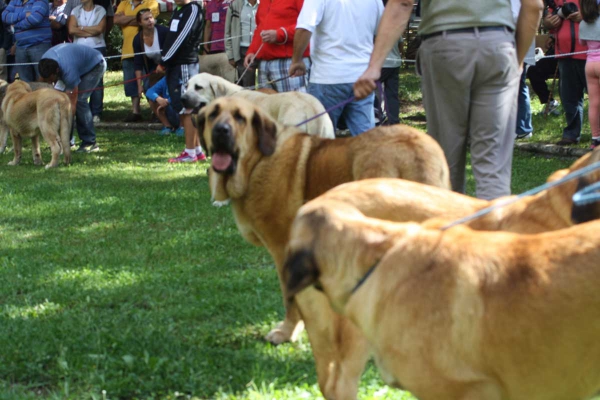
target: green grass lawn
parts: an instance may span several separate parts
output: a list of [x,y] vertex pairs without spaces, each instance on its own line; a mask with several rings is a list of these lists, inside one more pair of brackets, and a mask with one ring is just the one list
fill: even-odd
[[[101,152],[86,155],[74,153],[72,166],[48,170],[33,165],[27,142],[21,166],[7,167],[11,154],[0,155],[0,399],[278,399],[319,398],[311,351],[305,334],[299,343],[271,346],[261,339],[284,315],[276,274],[267,251],[245,243],[238,233],[229,208],[215,208],[210,205],[205,164],[175,165],[165,162],[183,149],[183,138],[157,136],[155,132],[99,130],[97,134]],[[521,192],[542,183],[551,172],[569,165],[573,160],[545,158],[517,152],[514,161],[513,192]],[[373,365],[369,366],[361,382],[360,399],[414,399],[410,394],[383,386]],[[121,88],[107,89],[105,119],[117,118],[128,113],[128,103],[119,95]],[[43,145],[43,159],[50,159],[48,147]],[[107,81],[118,81],[118,75],[112,73]]]

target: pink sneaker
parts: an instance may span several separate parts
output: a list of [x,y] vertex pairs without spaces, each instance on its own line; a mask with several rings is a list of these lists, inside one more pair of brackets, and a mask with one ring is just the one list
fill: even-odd
[[196,156],[192,156],[190,155],[184,150],[178,157],[169,159],[169,162],[172,163],[190,162],[194,162],[198,161],[198,157]]
[[197,154],[195,158],[196,158],[196,161],[206,161],[206,157],[204,153],[199,153],[201,154]]

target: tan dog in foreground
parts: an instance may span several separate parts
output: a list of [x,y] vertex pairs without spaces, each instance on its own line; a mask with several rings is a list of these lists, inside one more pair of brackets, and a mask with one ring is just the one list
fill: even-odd
[[[450,186],[448,168],[441,148],[431,137],[410,127],[399,125],[371,130],[356,137],[331,140],[300,133],[292,127],[285,128],[278,124],[261,109],[244,99],[231,97],[217,99],[202,110],[196,121],[204,148],[212,158],[209,179],[211,194],[215,201],[231,200],[235,220],[243,237],[253,244],[266,247],[273,258],[279,275],[281,270],[290,227],[297,210],[307,201],[342,183],[373,177],[400,177],[446,188]],[[315,354],[321,389],[331,397],[348,398],[342,392],[356,393],[356,384],[337,388],[338,376],[347,372],[338,370],[336,343],[310,329],[323,323],[312,318],[315,311],[320,319],[322,308],[329,309],[326,299],[318,293],[316,299],[308,297],[298,304],[314,348],[329,349]],[[302,328],[298,307],[288,308],[287,320],[269,333],[266,340],[276,343],[294,339]],[[360,376],[363,365],[356,363],[360,370],[350,376]]]
[[72,121],[71,103],[67,95],[54,89],[40,89],[34,92],[27,83],[22,81],[17,81],[7,86],[5,97],[1,104],[1,108],[6,126],[9,128],[14,146],[14,159],[8,165],[18,165],[21,159],[22,138],[31,138],[34,164],[39,165],[43,164],[39,142],[39,135],[43,137],[51,148],[52,160],[45,168],[58,167],[61,149],[64,155],[64,162],[67,166],[71,160],[70,143],[70,136]]
[[[382,179],[356,181],[337,186],[319,197],[323,201],[334,201],[349,206],[368,217],[399,222],[413,221],[418,222],[441,217],[451,220],[462,218],[483,209],[513,199],[509,197],[489,202],[435,187],[399,179]],[[600,180],[600,171],[595,171],[584,177],[541,192],[536,195],[520,199],[514,203],[498,209],[467,224],[470,228],[481,230],[499,230],[524,233],[535,233],[572,227],[571,207],[580,214],[585,210],[573,207],[572,198],[574,193],[583,187]],[[360,376],[369,358],[370,351],[366,340],[353,324],[336,314],[328,307],[319,307],[315,301],[310,322],[323,338],[311,340],[313,354],[316,360],[327,360],[324,354],[336,359],[339,374],[331,377],[325,397],[336,398],[330,393],[344,393],[343,399],[355,397]],[[557,171],[550,176],[548,181],[553,182],[573,172],[600,161],[600,149],[579,158],[570,168]],[[586,208],[587,220],[600,217],[600,207],[595,203]],[[315,290],[310,288],[298,295],[316,299],[320,294]]]
[[[0,154],[4,153],[7,145],[7,141],[9,134],[9,130],[4,121],[4,117],[0,107]],[[34,91],[43,88],[52,88],[52,85],[46,83],[40,82],[28,82],[29,85]],[[8,88],[8,82],[0,79],[0,105],[5,97],[7,86]]]
[[396,223],[369,218],[342,202],[319,198],[302,207],[292,227],[288,255],[284,272],[290,297],[312,284],[321,288],[335,309],[354,321],[370,342],[376,356],[376,362],[386,382],[407,389],[421,400],[543,400],[588,399],[600,390],[600,235],[600,222],[596,221],[553,232],[529,235],[500,232],[483,232],[460,226],[443,231],[432,229],[413,223]]
[[[269,94],[254,90],[247,90],[220,77],[205,73],[201,73],[194,76],[188,81],[186,91],[181,98],[182,104],[187,108],[197,112],[207,104],[220,97],[232,96],[245,99],[258,106],[280,124],[293,126],[305,121],[318,114],[324,113],[325,109],[319,100],[310,94],[295,91]],[[299,126],[297,130],[324,138],[335,138],[335,131],[329,115],[325,114],[305,124]]]

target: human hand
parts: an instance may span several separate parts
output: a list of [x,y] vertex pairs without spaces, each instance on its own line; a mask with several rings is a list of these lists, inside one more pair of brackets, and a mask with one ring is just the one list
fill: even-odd
[[276,43],[277,39],[277,31],[275,30],[265,30],[260,33],[263,42],[272,44]]
[[544,24],[546,28],[550,29],[554,29],[561,25],[561,18],[557,15],[548,15],[544,20]]
[[369,95],[375,90],[376,86],[376,81],[380,79],[380,71],[369,67],[359,78],[353,87],[354,91],[354,95],[357,100],[363,99]]
[[143,91],[143,86],[140,79],[139,81],[138,79],[137,83],[138,89],[138,97],[142,97]]
[[156,102],[159,106],[164,108],[168,106],[169,105],[169,101],[168,100],[164,98],[159,96],[156,100]]
[[567,18],[569,20],[578,23],[582,21],[581,13],[578,11],[570,14]]
[[49,20],[52,21],[56,20],[56,16],[49,16]]
[[206,43],[203,47],[206,54],[208,54],[210,51],[210,44]]
[[14,43],[10,49],[10,54],[14,56],[16,53],[16,44],[15,45]]
[[244,67],[247,68],[248,68],[250,64],[254,61],[255,54],[253,53],[247,53],[244,60]]
[[26,14],[26,17],[29,17],[31,14],[31,12],[26,12],[25,16]]
[[163,66],[159,64],[156,68],[156,73],[164,74],[166,70]]
[[290,77],[301,77],[305,75],[306,73],[306,66],[303,61],[298,61],[300,62],[294,62],[290,65],[289,74]]
[[229,59],[231,60],[228,60],[230,65],[235,68],[236,67],[236,63],[233,59]]

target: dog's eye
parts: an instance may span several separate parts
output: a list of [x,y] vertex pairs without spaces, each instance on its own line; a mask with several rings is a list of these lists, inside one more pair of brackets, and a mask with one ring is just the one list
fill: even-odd
[[219,115],[219,114],[218,110],[215,110],[209,114],[208,119],[212,121],[213,120]]
[[246,120],[242,114],[237,111],[236,111],[233,116],[235,120],[239,123],[245,123],[246,121]]
[[198,91],[203,90],[203,87],[197,84],[195,86],[195,90]]

